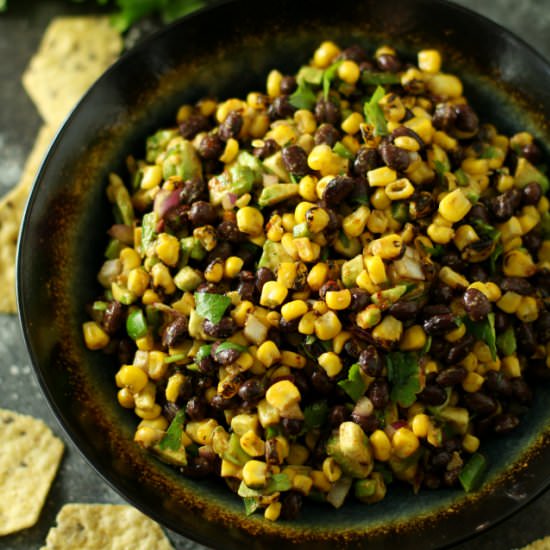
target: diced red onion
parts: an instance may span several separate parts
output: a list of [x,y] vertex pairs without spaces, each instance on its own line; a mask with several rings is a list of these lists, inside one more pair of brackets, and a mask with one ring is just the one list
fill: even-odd
[[180,204],[181,200],[181,190],[177,189],[173,191],[169,191],[162,188],[157,194],[154,201],[154,210],[160,220],[172,209]]
[[121,242],[128,245],[132,245],[134,241],[133,228],[127,225],[123,224],[114,224],[108,231],[109,236],[120,241]]

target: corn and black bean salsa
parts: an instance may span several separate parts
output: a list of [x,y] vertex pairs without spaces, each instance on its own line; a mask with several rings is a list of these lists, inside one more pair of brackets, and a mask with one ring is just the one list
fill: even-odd
[[393,48],[384,45],[371,53],[356,45],[343,50],[327,40],[294,77],[272,70],[267,77],[266,91],[218,102],[210,98],[179,108],[175,127],[160,130],[147,139],[145,160],[128,159],[129,181],[112,174],[106,191],[117,218],[98,278],[105,291],[89,308],[92,320],[82,325],[86,347],[119,355],[118,402],[140,417],[134,440],[189,476],[219,476],[243,499],[247,515],[261,508],[268,520],[297,517],[305,497],[341,507],[349,493],[365,504],[382,500],[390,483],[407,482],[415,489],[461,486],[468,492],[478,487],[487,465],[479,445],[493,434],[502,436],[514,430],[533,399],[530,379],[547,374],[550,339],[550,213],[541,150],[527,131],[508,137],[480,119],[463,95],[461,79],[441,71],[441,54],[435,50],[419,51],[416,64],[403,62]]

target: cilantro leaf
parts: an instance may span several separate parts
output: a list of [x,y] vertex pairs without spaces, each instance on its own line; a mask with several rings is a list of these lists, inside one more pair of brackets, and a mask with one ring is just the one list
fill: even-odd
[[322,80],[323,92],[323,96],[326,101],[329,95],[331,82],[333,81],[336,76],[339,67],[342,63],[342,61],[338,61],[326,69],[323,73]]
[[485,222],[480,219],[475,219],[473,222],[475,229],[479,232],[495,241],[499,239],[501,234],[500,231],[493,226]]
[[457,169],[454,173],[455,177],[456,177],[457,183],[459,186],[464,187],[468,185],[469,183],[468,177],[465,172],[461,169]]
[[480,158],[485,159],[492,159],[497,158],[499,157],[501,153],[499,149],[495,147],[491,146],[486,146],[483,150],[480,155]]
[[321,69],[309,66],[302,66],[299,71],[296,78],[298,83],[303,81],[313,85],[320,85],[322,82],[324,71]]
[[320,401],[307,406],[306,406],[304,410],[304,433],[312,429],[319,428],[324,424],[328,416],[328,412],[329,408],[326,401]]
[[167,450],[178,451],[181,445],[181,439],[183,431],[183,425],[185,421],[185,413],[183,409],[180,409],[172,421],[166,432],[166,433],[159,443],[159,448],[162,450]]
[[464,321],[468,332],[474,336],[477,339],[486,343],[490,349],[493,361],[496,360],[497,352],[495,326],[495,314],[492,312],[487,315],[487,318],[482,321],[475,322],[466,317]]
[[360,368],[358,363],[351,365],[348,374],[348,378],[345,380],[338,381],[338,386],[342,388],[354,402],[357,402],[364,393],[367,387],[360,373]]
[[248,351],[248,347],[237,344],[232,342],[226,341],[222,343],[216,348],[216,353],[224,351],[233,349],[243,353]]
[[412,405],[416,399],[416,395],[421,389],[419,376],[420,374],[420,367],[417,355],[413,353],[393,352],[386,356],[388,375],[388,380],[392,384],[392,388],[390,396],[392,401],[396,402],[403,407],[408,407]]
[[199,292],[195,292],[194,296],[195,298],[196,312],[202,317],[207,319],[213,323],[219,323],[228,307],[231,303],[231,299],[225,295]]
[[333,147],[333,151],[340,156],[344,158],[346,158],[350,160],[354,159],[355,157],[347,147],[341,142],[336,142],[334,146]]
[[503,246],[501,243],[497,243],[489,259],[490,259],[490,268],[491,274],[495,274],[496,272],[496,262],[503,252],[504,251]]
[[450,170],[450,166],[448,164],[438,160],[435,160],[434,163],[435,170],[439,177],[442,178],[444,177],[444,174]]
[[374,125],[374,136],[381,136],[388,135],[387,124],[382,110],[378,103],[386,93],[384,88],[379,85],[376,89],[369,101],[364,103],[364,110],[365,118],[369,124]]
[[296,90],[290,95],[289,100],[290,104],[298,109],[302,109],[311,110],[314,106],[316,102],[316,95],[305,80],[298,81],[298,86]]
[[245,510],[245,514],[248,516],[254,513],[259,507],[259,499],[256,497],[243,497],[243,502]]
[[509,356],[516,352],[517,346],[514,330],[512,326],[511,326],[506,329],[506,331],[498,335],[496,341],[497,348],[501,351],[504,356]]
[[366,71],[362,73],[361,80],[364,85],[370,85],[399,84],[401,80],[399,75],[394,73],[376,72],[368,72]]
[[209,356],[211,352],[212,345],[202,345],[199,349],[195,356],[195,362],[199,363],[201,360]]

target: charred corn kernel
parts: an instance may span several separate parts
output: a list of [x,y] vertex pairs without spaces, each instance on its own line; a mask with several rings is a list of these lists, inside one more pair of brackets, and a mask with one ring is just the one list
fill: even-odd
[[254,304],[249,301],[243,301],[237,305],[233,311],[231,312],[231,316],[235,322],[238,326],[243,327],[245,324],[249,313],[252,313],[254,309]]
[[315,333],[315,321],[317,318],[316,312],[310,311],[303,316],[300,320],[298,327],[298,333],[309,335]]
[[192,440],[200,445],[208,445],[211,443],[214,430],[218,425],[218,422],[214,419],[211,418],[207,419],[188,422],[186,426],[185,431]]
[[464,218],[471,208],[472,204],[464,194],[462,189],[458,188],[446,195],[439,204],[438,211],[446,220],[454,223],[459,221]]
[[474,242],[479,241],[479,237],[473,227],[466,224],[459,227],[456,229],[453,241],[456,247],[461,251],[465,249],[468,245]]
[[443,98],[447,98],[451,99],[458,98],[462,95],[463,89],[461,81],[455,76],[450,74],[438,73],[428,80],[427,85],[430,92],[435,95]]
[[119,258],[122,264],[122,269],[123,273],[129,273],[133,269],[139,267],[141,264],[141,259],[138,253],[132,248],[126,247],[120,251]]
[[411,428],[413,432],[416,436],[420,438],[424,438],[427,436],[430,426],[430,418],[426,414],[420,413],[422,414],[416,414],[413,418],[411,424]]
[[287,366],[295,368],[302,368],[306,366],[306,358],[298,353],[290,351],[281,351],[281,363]]
[[185,381],[185,376],[180,373],[175,373],[168,378],[168,380],[165,391],[165,396],[167,401],[170,402],[175,403],[179,396],[179,392]]
[[256,208],[247,206],[238,210],[236,215],[236,219],[239,230],[253,236],[257,236],[261,234],[263,230],[264,219],[262,213]]
[[133,393],[139,392],[147,386],[148,378],[146,373],[139,367],[132,365],[123,365],[116,375],[115,380],[118,387],[122,388],[126,387]]
[[239,144],[237,140],[233,138],[229,138],[227,141],[222,155],[221,155],[219,160],[224,163],[227,164],[231,163],[236,157],[239,151]]
[[224,276],[227,278],[232,278],[237,277],[242,269],[244,262],[242,258],[235,256],[230,256],[225,260],[224,271]]
[[282,284],[276,281],[267,281],[262,288],[260,300],[260,304],[267,307],[274,308],[278,306],[283,303],[286,298],[288,293],[288,289]]
[[476,452],[479,448],[480,444],[480,440],[475,436],[471,434],[466,434],[462,441],[462,448],[467,452],[472,454]]
[[342,220],[342,227],[345,233],[349,237],[359,237],[364,232],[370,213],[370,209],[366,206],[361,206]]
[[468,174],[476,176],[488,174],[487,173],[489,169],[488,159],[483,159],[467,158],[462,162],[461,166],[462,170]]
[[464,336],[466,332],[466,328],[465,324],[461,324],[461,325],[445,334],[445,340],[452,343],[458,341]]
[[135,407],[134,411],[137,416],[143,419],[148,420],[157,419],[155,418],[159,417],[162,411],[160,405],[154,404],[151,408],[145,409],[139,407]]
[[502,370],[506,376],[512,378],[516,378],[521,376],[521,368],[519,360],[516,356],[509,356],[502,359]]
[[328,311],[317,318],[314,322],[315,335],[321,340],[330,340],[336,337],[342,331],[342,326],[336,314],[332,311]]
[[401,427],[395,431],[392,440],[393,453],[399,458],[404,459],[412,455],[418,448],[420,444],[418,437],[409,429],[405,427]]
[[369,246],[369,252],[374,256],[378,256],[383,259],[393,259],[401,255],[403,245],[402,238],[400,235],[393,233],[372,241]]
[[398,136],[394,141],[394,145],[404,150],[411,152],[415,152],[419,150],[420,146],[419,142],[415,139],[409,136]]
[[317,194],[316,190],[317,180],[313,176],[307,175],[300,180],[299,185],[299,193],[301,197],[307,201],[313,201],[317,200]]
[[142,446],[146,448],[151,447],[157,443],[163,438],[164,434],[163,432],[155,429],[148,426],[144,426],[137,429],[134,437],[134,441],[138,443]]
[[330,217],[326,210],[322,208],[316,206],[307,210],[306,215],[306,220],[307,226],[310,231],[314,233],[318,233],[322,231],[326,228],[330,221]]
[[391,315],[387,315],[374,329],[372,333],[374,338],[381,341],[392,342],[396,342],[400,340],[403,332],[403,323]]
[[160,297],[155,291],[151,289],[147,289],[143,294],[142,299],[143,304],[146,305],[150,305],[161,301]]
[[166,265],[160,262],[153,265],[151,270],[152,280],[154,286],[163,288],[166,294],[171,294],[176,291],[176,287],[174,283],[173,279]]
[[360,75],[360,71],[357,63],[351,60],[344,60],[340,65],[337,70],[338,75],[340,79],[349,84],[355,84],[358,80]]
[[149,332],[144,336],[136,340],[136,345],[139,351],[140,350],[145,351],[149,351],[153,349],[154,347],[154,343],[153,338],[151,333]]
[[271,97],[276,97],[281,94],[280,87],[283,76],[278,70],[273,70],[269,72],[267,79],[266,88],[267,94]]
[[386,166],[374,169],[367,172],[367,176],[368,182],[371,187],[385,187],[389,184],[393,182],[397,179],[397,175],[396,171]]
[[468,280],[463,276],[450,268],[448,266],[444,266],[439,273],[439,279],[444,283],[453,288],[468,288],[469,284]]
[[315,51],[313,57],[313,65],[318,68],[325,68],[329,66],[340,52],[340,50],[334,42],[330,41],[324,41]]
[[325,352],[318,357],[318,361],[319,365],[323,368],[329,377],[333,377],[338,375],[342,371],[343,365],[339,355],[333,352]]
[[271,502],[265,509],[264,514],[264,518],[269,521],[276,521],[279,517],[281,512],[282,506],[281,502],[275,501],[277,502]]
[[365,329],[369,329],[377,325],[381,320],[382,316],[380,308],[373,304],[371,304],[361,311],[356,315],[356,323],[360,328]]
[[314,487],[322,492],[326,492],[330,491],[331,487],[331,483],[327,478],[323,471],[315,470],[311,470],[310,475]]
[[306,109],[298,109],[294,114],[294,120],[296,124],[298,131],[302,134],[313,134],[317,127],[317,123],[315,118],[312,112]]
[[148,287],[150,280],[150,276],[143,268],[139,267],[133,269],[129,272],[127,282],[127,286],[128,290],[133,293],[137,296],[143,296]]
[[134,408],[135,404],[134,398],[132,393],[129,388],[125,387],[118,391],[117,395],[117,399],[120,405],[124,408]]
[[525,323],[529,323],[534,321],[538,318],[539,314],[538,305],[537,301],[534,297],[530,296],[523,296],[519,305],[516,311],[516,315],[521,322]]
[[278,265],[277,271],[277,281],[283,285],[288,289],[291,289],[294,285],[296,279],[297,273],[298,264],[295,262],[283,262]]
[[222,459],[221,469],[220,474],[221,477],[234,477],[242,480],[243,478],[242,471],[242,467],[239,466],[229,461]]
[[301,201],[296,207],[294,213],[294,217],[296,224],[302,223],[306,222],[306,214],[309,209],[318,207],[313,203],[306,201]]
[[257,350],[256,355],[257,359],[264,365],[268,368],[279,361],[281,357],[281,354],[276,344],[272,340],[267,340],[260,345]]
[[399,348],[403,351],[408,351],[419,350],[423,348],[426,344],[427,338],[426,334],[422,326],[418,325],[413,325],[405,330],[399,344]]
[[162,183],[162,167],[158,165],[148,165],[143,168],[142,173],[142,177],[140,185],[142,189],[150,190],[156,187]]
[[370,197],[371,204],[375,209],[380,210],[384,210],[391,205],[391,200],[387,196],[384,188],[378,187]]
[[406,178],[401,178],[385,186],[385,191],[387,196],[391,201],[398,200],[403,200],[409,198],[414,192],[414,188],[411,182]]
[[157,238],[157,241],[155,251],[160,260],[168,266],[173,267],[177,264],[179,258],[180,242],[175,236],[164,233],[160,233]]
[[315,242],[311,242],[309,238],[295,238],[294,242],[299,258],[304,262],[308,263],[317,260],[320,254],[321,249],[319,245]]
[[386,462],[390,459],[392,446],[390,440],[387,435],[383,430],[377,429],[371,434],[369,438],[372,448],[375,459],[382,462]]
[[504,275],[511,277],[521,277],[523,278],[530,277],[536,273],[537,268],[529,252],[519,249],[509,251],[504,255],[503,268]]
[[327,305],[330,309],[337,310],[342,310],[347,308],[351,303],[351,292],[347,289],[336,291],[328,291],[325,296],[325,300]]
[[284,410],[299,402],[301,398],[299,390],[293,383],[288,380],[282,380],[270,386],[266,393],[266,399],[269,404],[278,410]]
[[245,413],[236,415],[232,418],[230,423],[232,431],[238,435],[241,436],[250,431],[254,432],[255,434],[259,426],[258,416],[255,414],[248,414]]
[[271,217],[266,226],[266,237],[271,241],[276,242],[280,242],[282,237],[284,233],[284,229],[282,225],[282,219],[279,215],[275,214],[271,216]]
[[320,289],[322,285],[326,282],[328,274],[328,264],[320,262],[314,265],[309,272],[307,279],[307,284],[314,292]]
[[265,486],[267,482],[268,467],[266,463],[258,460],[248,460],[243,467],[242,474],[244,483],[250,488],[255,489],[261,488]]
[[468,372],[462,384],[464,391],[471,393],[477,392],[482,386],[485,378],[476,372]]
[[364,119],[362,115],[358,112],[354,112],[348,115],[341,125],[342,130],[347,133],[351,135],[358,133],[360,130],[360,124],[364,123]]
[[342,352],[344,345],[351,337],[351,333],[346,331],[341,331],[333,340],[333,350],[336,354],[340,354]]
[[384,262],[380,256],[369,256],[363,259],[368,272],[368,274],[372,283],[377,284],[381,284],[386,282],[387,278],[386,270]]
[[221,281],[223,277],[224,273],[224,266],[221,260],[218,259],[212,262],[205,268],[204,273],[204,277],[207,281],[216,283]]
[[105,348],[109,343],[110,339],[108,335],[98,323],[94,321],[84,322],[82,326],[84,339],[87,348],[91,350],[97,350]]
[[340,467],[333,457],[327,457],[323,462],[322,466],[322,470],[329,482],[333,483],[339,480],[342,475],[342,471]]
[[442,60],[439,51],[434,49],[429,50],[422,50],[418,52],[418,67],[423,71],[434,74],[440,72]]

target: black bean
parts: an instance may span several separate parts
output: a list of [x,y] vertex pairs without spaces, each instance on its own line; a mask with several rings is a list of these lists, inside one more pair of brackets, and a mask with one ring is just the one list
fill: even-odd
[[319,294],[320,298],[324,300],[326,297],[326,293],[330,291],[337,291],[341,290],[340,285],[337,281],[333,280],[329,280],[322,285],[319,290]]
[[446,451],[451,453],[457,451],[458,453],[462,447],[462,440],[460,436],[454,436],[452,437],[448,437],[444,442],[443,446]]
[[527,383],[523,378],[515,378],[510,381],[510,383],[513,394],[518,400],[521,404],[531,404],[533,397],[533,393],[531,389]]
[[477,115],[471,106],[467,104],[454,104],[454,110],[456,114],[455,123],[455,127],[462,132],[473,133],[477,131],[479,127],[479,119]]
[[223,152],[224,148],[224,144],[220,138],[217,134],[208,134],[202,138],[199,144],[198,151],[201,157],[207,160],[214,160],[219,158]]
[[212,473],[212,464],[207,458],[200,456],[191,457],[187,465],[182,469],[186,476],[198,479],[206,477]]
[[449,353],[450,345],[445,339],[434,336],[433,335],[430,350],[430,354],[436,359],[440,361],[445,361]]
[[357,153],[353,163],[353,173],[357,176],[365,178],[368,171],[372,170],[380,166],[381,160],[377,149],[373,148],[361,147]]
[[169,347],[174,345],[174,344],[188,333],[188,321],[187,317],[183,316],[178,316],[165,327],[162,334],[162,343],[164,347]]
[[340,124],[341,119],[341,115],[340,108],[333,102],[329,99],[321,98],[316,104],[314,109],[314,113],[318,123],[320,124],[325,123],[331,124],[335,126]]
[[328,417],[328,423],[331,428],[336,428],[342,423],[348,420],[350,416],[350,412],[345,405],[336,405],[330,409]]
[[478,203],[473,205],[468,214],[466,219],[470,223],[474,223],[478,221],[489,224],[490,223],[489,214],[486,206],[482,203]]
[[517,345],[520,351],[525,355],[529,357],[533,355],[536,351],[537,345],[533,323],[519,323],[516,328],[515,332]]
[[273,272],[269,268],[265,267],[260,267],[256,274],[256,287],[260,294],[265,283],[271,281],[275,280],[275,276]]
[[323,395],[327,395],[331,393],[334,389],[334,385],[324,370],[320,368],[316,368],[313,372],[311,378],[311,382],[314,389],[318,394]]
[[504,376],[501,372],[490,370],[486,374],[485,386],[489,392],[497,396],[511,397],[513,391],[513,387],[509,379]]
[[351,302],[349,308],[348,306],[349,311],[357,312],[365,308],[370,302],[370,297],[369,293],[365,290],[360,288],[350,288],[351,298]]
[[426,319],[432,316],[437,315],[451,313],[451,308],[443,303],[438,304],[429,304],[424,307],[422,311],[423,315]]
[[439,281],[435,281],[430,291],[432,296],[435,301],[443,303],[448,303],[452,300],[454,293],[453,289],[449,286]]
[[250,378],[243,383],[239,389],[238,392],[239,397],[244,401],[251,402],[253,403],[261,399],[265,393],[264,388],[261,382],[256,378]]
[[354,61],[358,64],[367,60],[367,51],[359,45],[355,44],[343,50],[342,50],[338,56],[338,59],[350,60]]
[[413,320],[416,315],[420,309],[420,303],[417,301],[411,301],[399,300],[390,306],[387,312],[399,320],[404,321],[409,320]]
[[304,425],[304,421],[300,419],[288,418],[283,417],[281,420],[281,424],[283,429],[287,435],[292,436],[297,436],[302,430]]
[[503,435],[509,433],[515,429],[519,424],[519,419],[516,415],[509,413],[504,413],[498,415],[494,417],[493,422],[493,429],[495,433]]
[[314,143],[317,145],[322,144],[326,144],[332,147],[340,138],[341,133],[335,126],[329,123],[322,123],[316,130],[314,134]]
[[293,520],[297,519],[300,515],[302,505],[303,497],[299,492],[295,491],[286,491],[281,498],[281,515],[282,519],[289,520]]
[[325,209],[329,215],[329,222],[326,228],[327,233],[331,233],[337,231],[341,227],[342,221],[342,216],[330,208]]
[[182,202],[186,204],[190,204],[196,201],[205,196],[206,192],[206,186],[203,180],[197,177],[189,180],[185,181],[182,189],[180,197]]
[[492,309],[490,302],[483,292],[475,288],[468,288],[463,295],[463,302],[465,310],[472,321],[476,322],[485,319]]
[[475,392],[473,393],[466,393],[464,396],[464,403],[469,410],[479,415],[488,416],[492,414],[497,410],[498,404],[493,398],[486,394],[481,392]]
[[537,255],[539,249],[542,244],[543,240],[541,233],[538,229],[534,229],[522,236],[522,243],[532,256]]
[[547,311],[542,311],[539,316],[537,320],[536,326],[537,340],[542,343],[547,343],[550,339],[550,313]]
[[261,159],[263,159],[276,153],[279,148],[279,146],[275,140],[270,138],[263,140],[263,144],[259,147],[254,148],[254,155]]
[[[468,271],[470,280],[483,282],[487,282],[489,279],[489,275],[486,269],[479,263],[474,263],[469,265]],[[472,245],[468,245],[467,249],[475,244],[475,243],[470,244]],[[476,241],[476,243],[482,243],[481,239],[480,241]]]
[[425,144],[421,137],[415,132],[411,129],[405,126],[399,126],[391,132],[391,138],[392,142],[398,137],[412,137],[419,144],[420,148],[424,148]]
[[432,123],[435,128],[448,132],[454,125],[457,117],[457,114],[453,106],[448,103],[440,103],[436,105],[436,107],[432,119]]
[[531,182],[524,187],[522,191],[523,199],[523,204],[528,205],[536,205],[539,201],[543,194],[541,187],[538,182]]
[[205,263],[209,264],[216,261],[224,260],[231,256],[233,252],[232,245],[228,242],[219,242],[215,247],[215,248],[208,253],[205,259]]
[[542,153],[540,149],[536,143],[532,141],[532,143],[527,144],[522,147],[520,155],[533,164],[539,164],[542,159]]
[[457,145],[455,148],[447,152],[449,160],[451,164],[451,168],[454,170],[460,168],[463,161],[466,157],[466,153],[464,147]]
[[405,171],[408,167],[410,163],[410,158],[408,152],[394,145],[388,141],[383,141],[378,148],[378,151],[382,159],[388,167],[399,172]]
[[359,365],[362,371],[366,373],[368,376],[377,377],[382,374],[384,367],[384,358],[373,345],[369,345],[366,349],[361,352],[359,356]]
[[192,115],[181,123],[180,122],[179,129],[180,133],[184,139],[192,139],[200,132],[207,131],[210,126],[208,118],[203,115],[199,114],[192,114]]
[[226,318],[222,318],[220,322],[216,324],[207,319],[203,321],[203,329],[206,334],[215,338],[225,339],[229,337],[236,332],[238,328],[233,320],[228,317],[224,317]]
[[214,358],[219,364],[223,365],[227,365],[235,362],[241,356],[241,352],[236,349],[232,348],[224,349],[220,351],[216,350],[214,353]]
[[205,201],[195,201],[191,206],[189,213],[189,219],[192,225],[195,227],[203,226],[208,224],[212,224],[216,221],[217,217],[217,213],[215,208],[209,203]]
[[282,119],[292,117],[296,109],[289,101],[289,95],[283,95],[276,97],[271,104],[268,109],[268,114],[271,120]]
[[382,54],[376,58],[377,65],[380,70],[395,73],[401,70],[402,64],[396,55],[390,54]]
[[353,191],[355,183],[353,178],[346,176],[336,176],[329,181],[323,193],[322,198],[329,207],[336,207],[343,203],[346,197]]
[[368,388],[367,393],[368,398],[372,401],[373,405],[376,409],[381,409],[386,407],[389,402],[390,398],[389,391],[389,387],[387,381],[380,378],[373,381]]
[[291,94],[295,91],[297,84],[295,76],[287,76],[283,76],[281,80],[280,87],[280,93],[287,95]]
[[466,369],[462,367],[452,367],[443,370],[437,375],[436,380],[437,384],[444,387],[447,386],[452,386],[456,385],[461,384],[466,377],[467,373]]
[[423,191],[414,195],[409,204],[409,214],[411,218],[415,220],[424,218],[430,215],[434,212],[435,208],[435,202],[431,194],[431,193]]
[[163,415],[169,423],[172,422],[180,408],[176,403],[168,401],[167,401],[163,404],[162,409],[162,413]]
[[443,404],[447,399],[447,394],[445,390],[441,387],[435,384],[428,384],[417,396],[418,400],[423,403],[429,406],[438,406]]
[[501,280],[500,286],[501,290],[514,292],[518,294],[525,295],[531,295],[535,293],[535,290],[529,281],[523,278],[517,277],[507,277]]
[[200,397],[194,396],[187,402],[185,410],[186,416],[192,420],[196,421],[204,419],[207,413],[207,405],[205,401]]
[[300,320],[299,318],[289,321],[283,318],[279,319],[279,328],[280,332],[285,334],[297,332]]
[[475,339],[471,334],[466,334],[463,338],[451,345],[447,353],[447,364],[456,364],[467,356],[473,348],[475,343]]
[[221,140],[226,141],[232,138],[234,139],[238,137],[243,125],[243,118],[241,114],[237,111],[230,111],[226,118],[220,125],[218,130],[218,134]]
[[238,284],[237,290],[242,300],[253,301],[256,290],[255,284],[253,282],[243,281]]
[[467,267],[467,263],[461,258],[457,252],[452,250],[446,252],[441,256],[440,261],[441,265],[447,266],[456,271],[460,273],[465,271]]
[[228,399],[219,394],[215,394],[211,399],[210,404],[214,409],[220,410],[224,410],[229,409],[235,407],[235,398],[230,398]]
[[135,352],[135,343],[131,339],[124,338],[119,341],[117,351],[117,358],[120,364],[127,364],[132,362]]
[[223,220],[218,226],[216,231],[217,233],[218,240],[225,241],[236,244],[245,241],[246,235],[239,230],[237,225],[234,221],[228,220]]
[[344,345],[344,350],[346,354],[355,359],[358,358],[362,350],[362,348],[357,339],[351,337]]
[[297,145],[290,145],[282,149],[282,157],[283,163],[288,172],[297,176],[304,176],[310,171],[307,160],[308,156],[305,150],[301,147]]
[[379,428],[379,421],[377,417],[373,414],[368,416],[359,414],[354,411],[351,413],[350,420],[357,424],[362,428],[365,433],[371,433]]
[[108,334],[112,335],[116,333],[122,325],[124,314],[124,309],[121,303],[115,300],[111,300],[108,304],[105,310],[102,321],[103,327]]
[[456,325],[454,315],[451,313],[442,314],[434,315],[425,321],[424,320],[423,326],[426,333],[430,335],[446,333],[456,328]]
[[456,468],[454,469],[449,471],[445,471],[443,475],[443,481],[446,486],[451,487],[457,484],[460,472],[461,472],[461,468]]
[[510,324],[509,318],[507,314],[499,310],[495,311],[495,329],[497,333],[500,333],[506,331]]
[[451,461],[452,457],[451,452],[444,450],[435,451],[430,460],[431,464],[435,470],[444,470],[447,466],[447,464]]
[[441,485],[441,479],[435,474],[431,472],[426,472],[424,476],[423,483],[426,488],[434,490],[439,488]]
[[517,189],[513,188],[497,196],[490,200],[489,205],[492,213],[498,221],[506,221],[513,215],[515,210],[519,207],[521,200],[521,192]]

